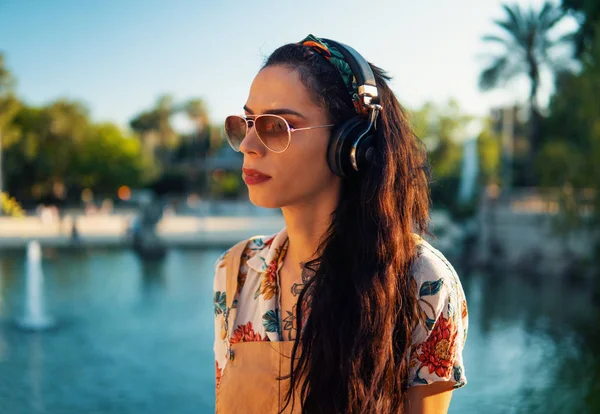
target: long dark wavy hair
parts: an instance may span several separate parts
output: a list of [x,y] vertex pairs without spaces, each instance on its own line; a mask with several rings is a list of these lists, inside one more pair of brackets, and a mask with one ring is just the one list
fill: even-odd
[[[316,259],[305,264],[315,272],[299,296],[296,316],[298,332],[292,351],[289,390],[286,396],[286,405],[301,397],[303,413],[402,413],[408,381],[408,362],[413,330],[419,319],[416,286],[410,274],[416,254],[416,241],[412,233],[428,234],[429,212],[429,172],[426,149],[410,127],[406,113],[387,84],[389,78],[383,70],[371,64],[383,109],[377,121],[376,138],[376,163],[358,177],[343,179],[339,204],[332,214],[331,224],[319,244]],[[310,47],[297,44],[289,44],[276,49],[263,66],[281,65],[296,70],[315,102],[328,112],[333,122],[338,123],[356,115],[349,95],[339,74],[332,64]],[[306,313],[306,323],[301,324]]]

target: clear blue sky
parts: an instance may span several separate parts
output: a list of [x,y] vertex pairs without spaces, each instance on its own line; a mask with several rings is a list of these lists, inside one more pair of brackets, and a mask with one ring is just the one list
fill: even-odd
[[[351,45],[372,62],[385,69],[394,77],[392,86],[402,103],[414,109],[427,101],[443,102],[453,96],[467,112],[486,115],[490,107],[523,99],[527,93],[526,83],[517,81],[503,91],[482,94],[477,90],[477,78],[486,61],[480,56],[491,50],[480,39],[483,34],[496,31],[491,20],[503,16],[499,0],[339,1],[305,0],[301,2],[279,1],[127,0],[45,0],[0,0],[0,49],[5,55],[6,63],[17,79],[17,94],[30,104],[44,104],[61,96],[84,101],[96,121],[112,121],[124,126],[137,113],[153,105],[158,95],[170,92],[178,101],[197,96],[206,99],[213,122],[221,122],[227,114],[240,112],[247,96],[249,85],[265,57],[279,45],[300,40],[309,33],[338,40]],[[540,7],[542,0],[518,1],[519,5]],[[557,32],[575,28],[575,22],[568,19]],[[544,102],[551,86],[548,81],[541,98]]]

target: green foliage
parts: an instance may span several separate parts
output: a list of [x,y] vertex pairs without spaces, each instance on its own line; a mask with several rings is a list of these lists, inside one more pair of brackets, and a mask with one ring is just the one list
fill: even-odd
[[[214,145],[220,143],[221,133],[210,126],[206,104],[199,98],[191,99],[181,104],[175,104],[171,95],[160,96],[152,108],[139,114],[131,120],[130,125],[136,134],[129,137],[116,126],[108,123],[96,124],[90,120],[87,108],[79,102],[66,99],[59,99],[45,106],[37,107],[27,105],[19,101],[12,93],[14,79],[4,64],[3,57],[0,53],[0,129],[2,148],[2,170],[5,188],[19,199],[28,201],[49,196],[78,200],[81,189],[88,188],[97,194],[114,195],[120,186],[138,187],[150,184],[157,186],[164,184],[160,191],[170,192],[174,174],[183,189],[189,187],[189,180],[196,181],[194,188],[204,189],[204,160]],[[171,126],[171,116],[182,111],[194,122],[197,130],[193,133],[182,137]],[[228,194],[237,189],[236,184],[227,178],[222,184],[224,192]],[[159,177],[161,169],[168,173],[163,178]]]
[[21,108],[21,104],[17,98],[11,94],[3,96],[0,95],[0,129],[2,148],[5,148],[10,146],[18,139],[19,131],[12,123],[14,118]]
[[62,99],[40,108],[30,107],[20,104],[10,124],[5,129],[12,131],[4,137],[4,163],[3,168],[9,192],[21,199],[30,199],[52,194],[55,184],[60,183],[70,189],[91,188],[95,193],[114,194],[120,185],[139,186],[152,175],[152,169],[147,159],[142,156],[139,140],[125,136],[116,126],[109,124],[96,125],[90,122],[86,108],[78,102]]
[[492,130],[491,122],[489,119],[486,123],[484,128],[477,140],[477,150],[479,162],[480,185],[486,185],[490,183],[498,183],[500,180],[500,173],[501,147],[500,138]]
[[171,117],[176,111],[173,102],[173,98],[169,95],[164,95],[159,97],[153,108],[147,111],[142,112],[130,121],[130,125],[133,130],[139,134],[147,153],[158,158],[163,166],[167,163],[169,150],[176,148],[180,141],[178,135],[171,125]]
[[78,150],[74,153],[70,170],[73,183],[84,188],[93,188],[102,193],[115,193],[120,186],[125,185],[132,187],[140,187],[153,175],[152,166],[149,160],[142,155],[140,142],[135,138],[125,136],[115,125],[109,124],[91,125],[88,130],[84,141]]
[[593,0],[562,0],[562,8],[574,14],[580,23],[580,26],[573,39],[576,47],[576,56],[582,59],[589,50],[593,48],[594,41],[597,37],[596,25],[600,22],[600,2]]
[[444,179],[459,174],[462,156],[462,146],[459,140],[466,138],[460,136],[472,117],[460,113],[460,109],[456,101],[451,100],[442,108],[431,103],[427,103],[417,110],[412,112],[411,117],[412,123],[416,133],[423,141],[427,147],[430,161],[432,166],[434,179]]
[[538,11],[531,8],[525,10],[516,4],[511,6],[502,4],[505,14],[503,19],[494,21],[497,28],[502,32],[502,36],[494,35],[487,35],[482,38],[486,43],[502,46],[502,51],[498,54],[492,56],[490,65],[481,72],[479,80],[479,87],[484,91],[504,86],[509,81],[520,76],[526,76],[530,82],[529,102],[529,151],[524,180],[526,185],[535,185],[537,181],[533,168],[535,156],[540,146],[540,128],[541,116],[537,101],[537,97],[540,86],[542,69],[547,69],[553,73],[567,69],[569,61],[553,52],[556,46],[569,42],[572,38],[571,34],[555,39],[551,36],[552,30],[562,19],[565,14],[563,10],[546,1]]
[[[600,44],[596,43],[583,57],[581,73],[563,73],[557,78],[556,89],[549,106],[550,114],[542,127],[546,135],[543,147],[536,161],[536,166],[542,186],[561,189],[558,200],[562,211],[556,221],[556,229],[563,234],[578,228],[597,229],[600,224],[600,105],[598,98],[600,94]],[[600,233],[596,232],[596,243],[600,248]],[[587,210],[593,213],[587,218],[582,213]]]
[[211,196],[214,198],[218,198],[233,199],[238,197],[242,190],[244,183],[239,172],[229,172],[221,170],[215,170],[211,176],[209,183]]
[[493,57],[491,65],[481,73],[479,85],[483,91],[495,88],[517,76],[524,74],[528,76],[532,84],[532,93],[537,92],[541,67],[545,65],[554,70],[560,66],[560,62],[553,57],[550,50],[565,40],[553,41],[549,36],[552,28],[563,18],[564,14],[561,10],[547,1],[539,11],[522,9],[517,5],[510,6],[502,4],[505,14],[505,19],[495,21],[496,26],[502,31],[504,36],[487,35],[482,38],[485,42],[498,44],[503,47],[504,53]]
[[544,126],[547,138],[538,160],[538,170],[543,178],[542,183],[547,186],[561,186],[568,183],[576,188],[600,188],[600,170],[598,162],[600,158],[600,102],[598,98],[600,94],[600,44],[596,44],[590,52],[589,58],[584,61],[582,70],[580,74],[564,73],[559,76],[556,87],[556,91],[550,102],[550,114]]
[[17,217],[24,217],[25,213],[21,206],[14,198],[10,197],[7,193],[0,191],[0,213],[4,212],[6,214],[10,216]]
[[445,105],[439,106],[428,102],[418,110],[411,113],[411,122],[416,133],[423,141],[427,147],[432,170],[431,198],[436,206],[449,209],[456,219],[474,214],[474,205],[460,205],[457,198],[462,168],[463,144],[467,139],[477,138],[477,147],[480,176],[479,180],[480,185],[498,181],[500,162],[500,147],[499,138],[492,132],[491,119],[486,121],[478,137],[466,136],[469,124],[474,120],[472,116],[462,113],[457,101],[451,100]]
[[567,184],[575,185],[580,188],[585,185],[586,175],[581,173],[582,167],[585,167],[585,155],[574,146],[569,143],[562,140],[554,140],[545,144],[537,158],[536,168],[541,184],[550,187],[561,186]]
[[208,110],[206,104],[202,99],[198,98],[194,98],[189,100],[183,104],[183,108],[188,117],[194,122],[198,133],[208,126],[209,122],[208,114]]
[[0,95],[4,95],[12,93],[15,83],[15,81],[11,73],[5,65],[4,61],[4,57],[2,53],[0,53]]

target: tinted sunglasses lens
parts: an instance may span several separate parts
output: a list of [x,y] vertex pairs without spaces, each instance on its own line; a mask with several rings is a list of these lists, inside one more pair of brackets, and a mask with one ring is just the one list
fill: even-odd
[[290,133],[288,127],[288,125],[284,119],[277,116],[264,115],[259,117],[255,121],[255,128],[258,135],[264,144],[270,149],[277,152],[284,151],[288,146],[290,138]]
[[247,130],[247,126],[246,122],[243,117],[237,116],[228,116],[225,121],[225,133],[227,138],[230,145],[234,150],[239,151],[240,146],[242,142],[246,135]]

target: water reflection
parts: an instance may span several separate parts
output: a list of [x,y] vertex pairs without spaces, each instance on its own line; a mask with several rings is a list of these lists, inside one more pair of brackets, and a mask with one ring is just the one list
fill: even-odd
[[29,356],[28,361],[28,366],[29,382],[31,389],[31,404],[35,413],[41,413],[45,412],[44,396],[42,387],[43,385],[44,363],[44,353],[41,342],[40,333],[32,333],[28,339]]
[[[222,250],[207,251],[172,250],[163,262],[142,262],[130,251],[99,250],[76,254],[60,251],[44,256],[43,269],[46,276],[48,305],[61,324],[56,331],[29,335],[14,328],[11,321],[19,314],[23,296],[24,254],[0,254],[0,379],[0,405],[2,412],[15,413],[61,412],[68,406],[71,412],[136,413],[214,413],[214,391],[212,281],[215,260]],[[470,327],[464,355],[468,385],[454,393],[450,413],[600,413],[600,331],[596,325],[600,313],[585,286],[574,286],[562,279],[534,278],[509,272],[494,274],[459,270],[469,305]]]
[[0,317],[5,314],[7,304],[6,299],[11,288],[18,276],[18,272],[15,271],[15,265],[18,260],[17,258],[12,258],[8,257],[0,260]]
[[590,338],[590,332],[599,332],[595,326],[599,307],[593,303],[590,290],[584,287],[565,287],[564,279],[547,277],[535,280],[521,274],[482,274],[473,273],[461,276],[469,305],[469,334],[465,351],[465,362],[469,384],[464,392],[456,391],[451,412],[458,413],[468,405],[473,412],[514,412],[535,413],[600,412],[600,405],[590,397],[597,388],[599,359],[598,354],[599,346],[597,338]]
[[162,290],[166,289],[166,282],[165,269],[166,265],[163,260],[151,260],[151,261],[140,259],[138,261],[139,268],[140,290],[140,304],[145,307],[150,307],[155,306],[156,302],[160,300],[163,294]]

